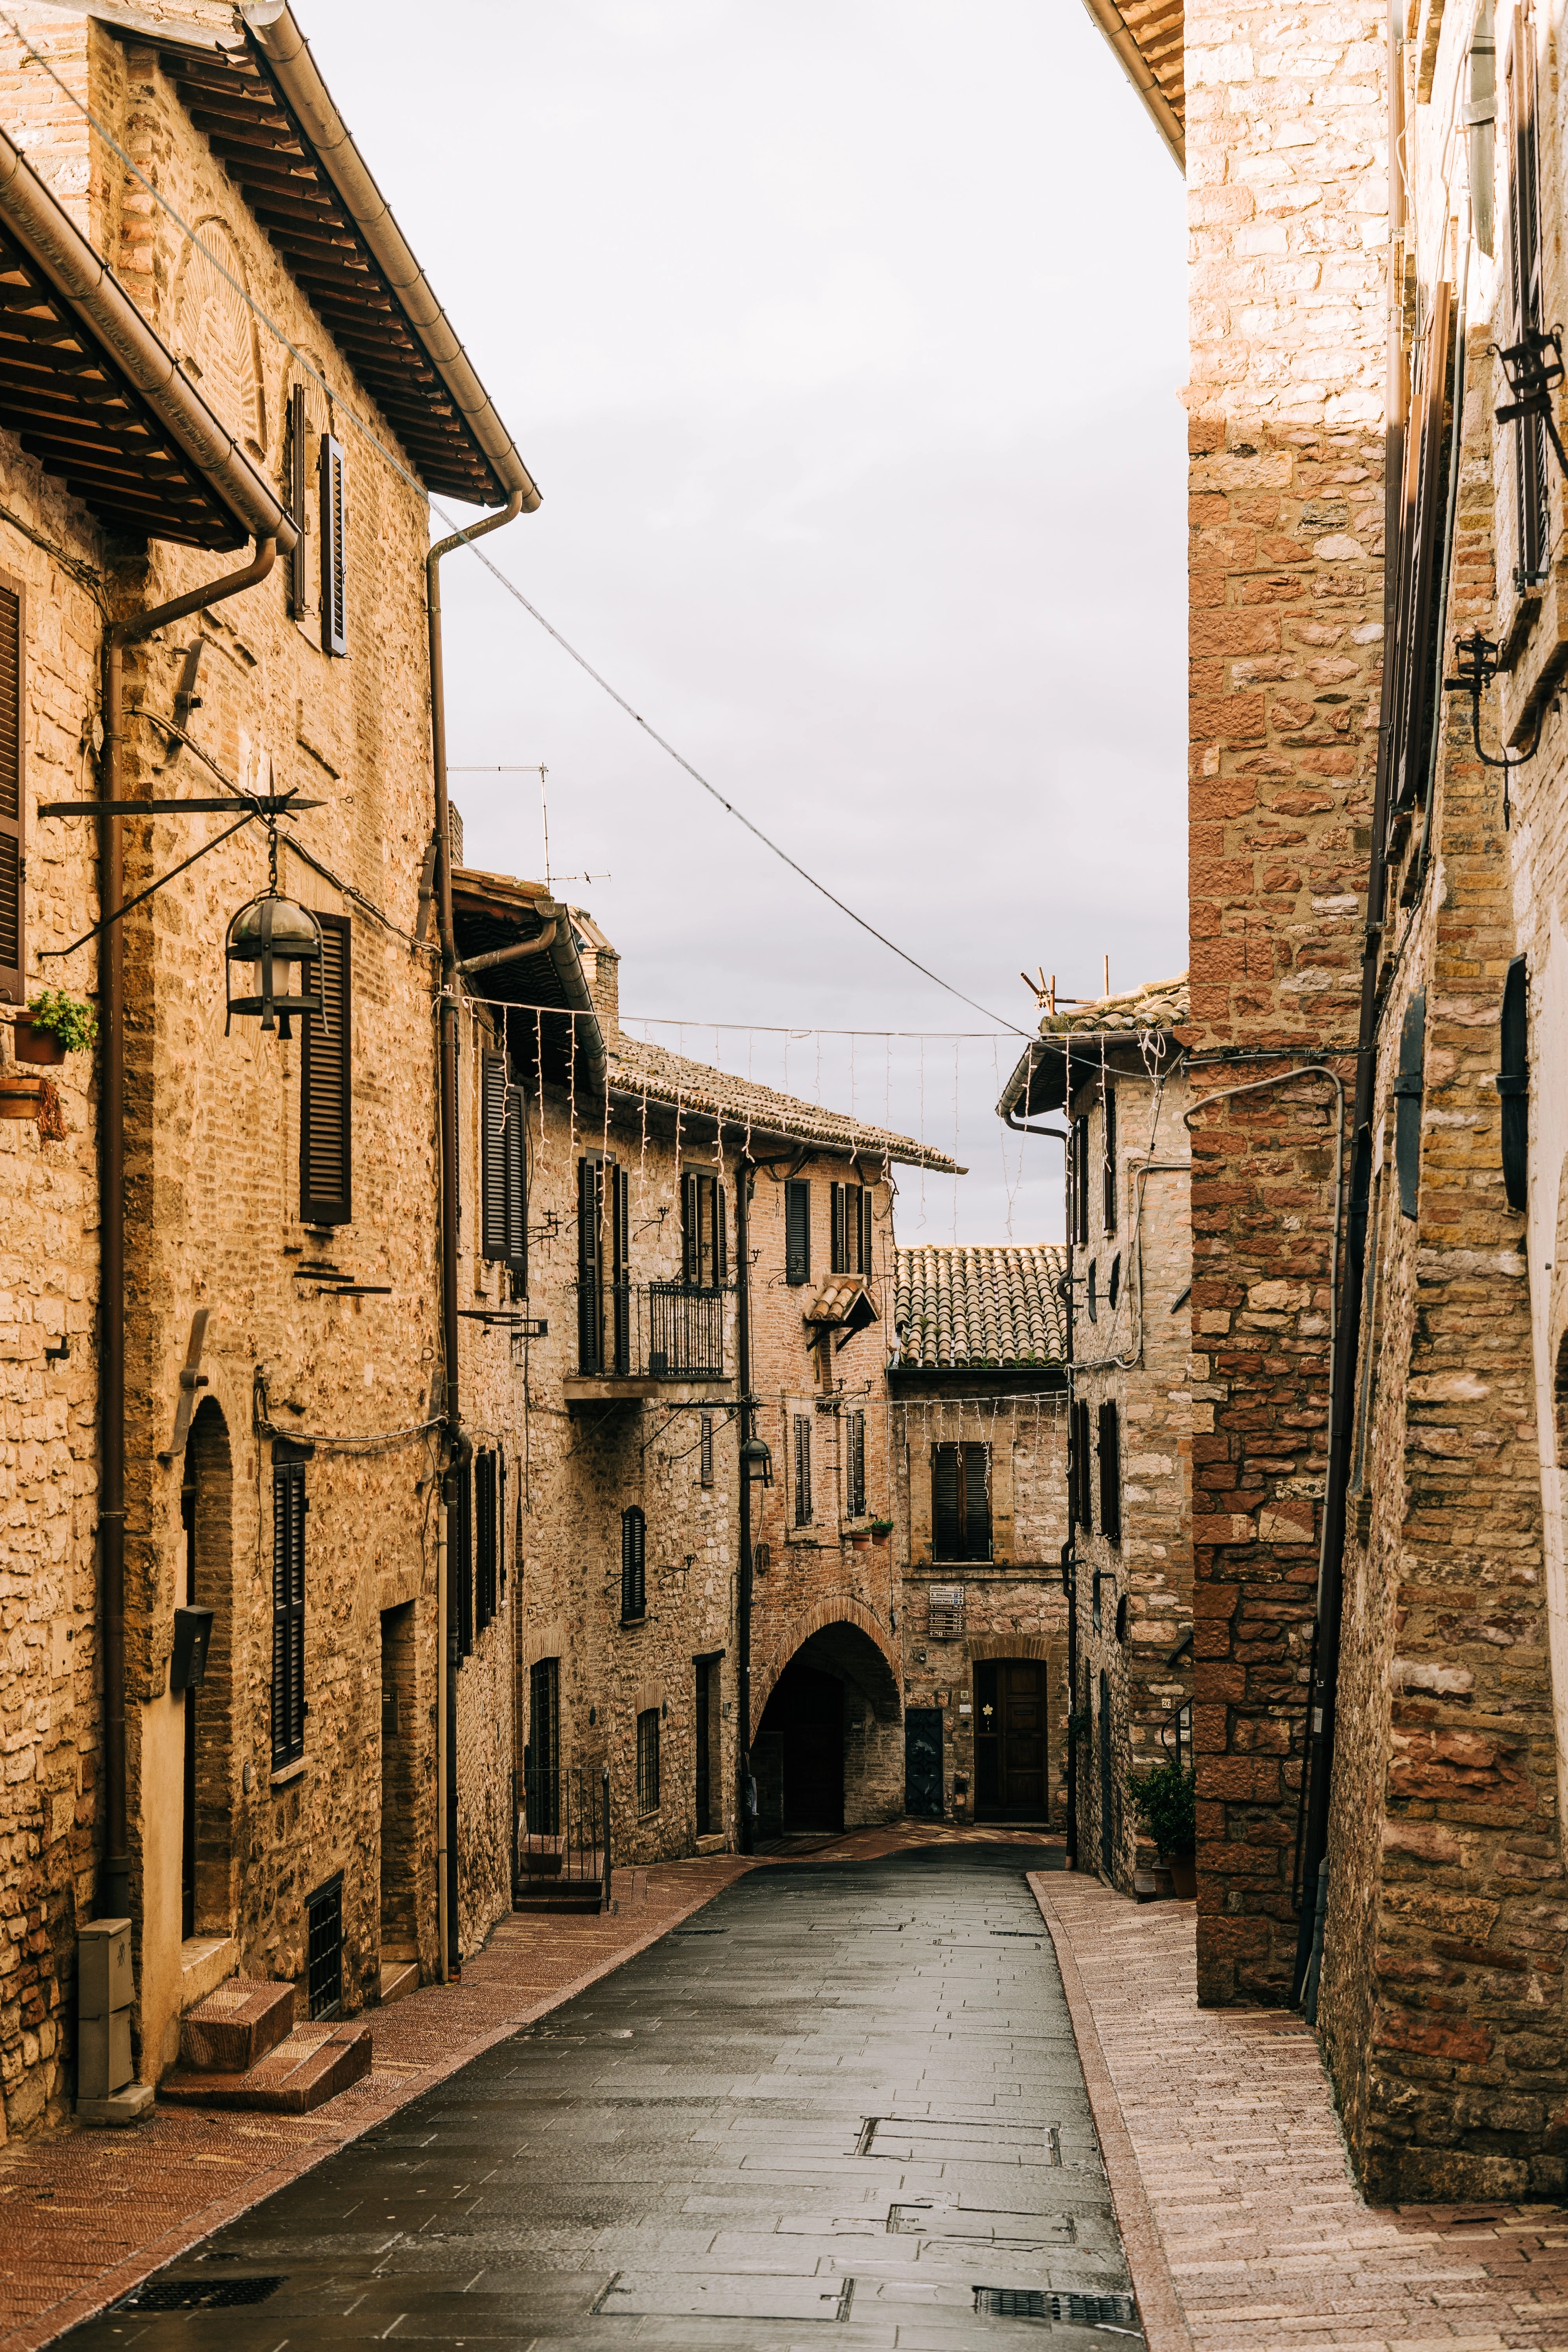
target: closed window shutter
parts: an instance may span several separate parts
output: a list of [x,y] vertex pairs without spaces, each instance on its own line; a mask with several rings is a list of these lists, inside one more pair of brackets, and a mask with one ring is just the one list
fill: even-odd
[[715,1180],[714,1192],[715,1238],[714,1246],[714,1277],[716,1285],[722,1285],[727,1279],[727,1212],[724,1187]]
[[847,1233],[847,1187],[835,1181],[830,1188],[830,1272],[838,1273],[849,1270]]
[[309,559],[309,453],[310,425],[307,387],[295,384],[289,393],[289,506],[298,531],[290,560],[290,604],[294,618],[306,619],[313,609]]
[[304,1524],[306,1506],[303,1463],[288,1463],[273,1466],[274,1538],[271,1721],[272,1769],[280,1769],[304,1754],[304,1612],[305,1585]]
[[961,1540],[960,1485],[961,1449],[955,1444],[938,1444],[931,1448],[932,1512],[932,1556],[941,1561],[959,1559]]
[[795,1493],[794,1519],[796,1526],[804,1527],[812,1525],[814,1512],[812,1483],[811,1438],[812,1423],[805,1416],[796,1416],[794,1423]]
[[859,1250],[858,1271],[868,1279],[873,1271],[873,1194],[870,1187],[861,1187],[859,1194]]
[[865,1444],[866,1416],[862,1412],[850,1415],[849,1476],[849,1514],[856,1518],[864,1516],[866,1508],[866,1452]]
[[646,1614],[646,1518],[640,1507],[632,1506],[622,1514],[622,1616],[625,1622],[640,1618]]
[[352,1220],[352,1038],[351,929],[346,917],[320,916],[324,948],[320,968],[320,991],[324,1011],[305,1016],[301,1071],[301,1219],[308,1224],[338,1225]]
[[513,1087],[507,1089],[504,1139],[504,1163],[506,1261],[526,1294],[528,1278],[526,1213],[526,1104],[521,1089]]
[[0,582],[0,1002],[26,1003],[26,908],[25,772],[22,715],[24,707],[25,608],[22,590],[7,582]]
[[342,446],[329,434],[321,437],[319,478],[321,518],[321,643],[323,651],[333,656],[346,655],[346,497],[344,455]]
[[453,1529],[456,1574],[458,1651],[459,1662],[471,1654],[474,1644],[473,1468],[470,1461],[462,1463],[458,1469]]
[[1415,1220],[1418,1213],[1421,1129],[1423,1113],[1426,994],[1424,990],[1412,995],[1405,1011],[1401,1030],[1399,1068],[1393,1086],[1395,1101],[1395,1164],[1402,1213],[1406,1219]]
[[496,1614],[496,1495],[494,1454],[488,1449],[479,1451],[475,1461],[477,1553],[477,1631],[481,1633]]
[[612,1210],[613,1265],[614,1369],[617,1376],[627,1377],[631,1367],[631,1296],[629,1279],[629,1172],[617,1165],[609,1168]]
[[509,1094],[505,1055],[486,1050],[481,1056],[481,1213],[482,1255],[488,1260],[506,1261],[509,1257],[507,1134]]
[[601,1171],[596,1162],[584,1159],[579,1162],[578,1207],[578,1304],[580,1370],[589,1377],[600,1372],[603,1354],[603,1314],[600,1240]]
[[1501,1100],[1501,1160],[1508,1206],[1518,1211],[1527,1206],[1529,1107],[1528,1047],[1528,967],[1524,956],[1510,961],[1506,978],[1500,1014],[1500,1067],[1496,1083]]
[[1118,1406],[1111,1401],[1099,1407],[1099,1454],[1101,1531],[1109,1544],[1121,1543],[1119,1418]]
[[790,1287],[804,1285],[810,1280],[810,1182],[803,1180],[785,1180],[785,1281]]
[[1108,1236],[1115,1234],[1117,1228],[1117,1145],[1116,1100],[1114,1089],[1107,1087],[1103,1098],[1103,1230]]
[[982,1444],[963,1447],[963,1489],[964,1517],[963,1558],[971,1560],[988,1560],[991,1551],[991,1517],[989,1483],[989,1449]]
[[1091,1503],[1092,1495],[1090,1462],[1089,1409],[1086,1401],[1074,1403],[1072,1424],[1073,1463],[1073,1507],[1076,1524],[1089,1532],[1092,1528]]
[[699,1279],[700,1259],[699,1203],[698,1177],[688,1171],[682,1177],[681,1198],[682,1238],[682,1280],[689,1286],[695,1286]]

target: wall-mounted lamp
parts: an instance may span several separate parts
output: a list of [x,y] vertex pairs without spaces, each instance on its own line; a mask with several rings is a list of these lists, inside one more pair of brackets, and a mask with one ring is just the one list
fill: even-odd
[[749,1483],[769,1488],[773,1482],[771,1452],[766,1443],[758,1437],[752,1436],[745,1441],[740,1450],[743,1473]]

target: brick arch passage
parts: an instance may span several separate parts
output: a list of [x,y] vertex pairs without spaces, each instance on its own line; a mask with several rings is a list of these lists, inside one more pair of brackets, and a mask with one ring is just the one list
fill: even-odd
[[[754,1734],[772,1691],[787,1664],[814,1641],[818,1648],[843,1653],[843,1663],[836,1656],[824,1661],[852,1675],[864,1687],[877,1715],[895,1721],[901,1712],[900,1661],[891,1641],[871,1612],[852,1597],[842,1593],[818,1601],[789,1629],[789,1648],[765,1664],[753,1664],[752,1690],[752,1727]],[[834,1633],[861,1635],[873,1648],[877,1660],[866,1659],[854,1642],[832,1642]]]

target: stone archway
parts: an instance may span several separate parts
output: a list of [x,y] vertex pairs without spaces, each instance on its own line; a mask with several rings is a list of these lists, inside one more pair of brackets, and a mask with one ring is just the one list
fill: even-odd
[[794,1652],[769,1677],[751,1749],[758,1795],[757,1833],[761,1840],[797,1832],[826,1832],[897,1819],[902,1814],[902,1698],[896,1666],[874,1618],[858,1604],[847,1601],[817,1604]]

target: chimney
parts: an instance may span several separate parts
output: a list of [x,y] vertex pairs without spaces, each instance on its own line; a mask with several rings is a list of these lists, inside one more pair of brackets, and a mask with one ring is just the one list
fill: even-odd
[[619,957],[616,950],[605,945],[598,947],[595,953],[590,985],[600,1024],[606,1040],[613,1040],[620,1034],[618,999],[618,975]]

